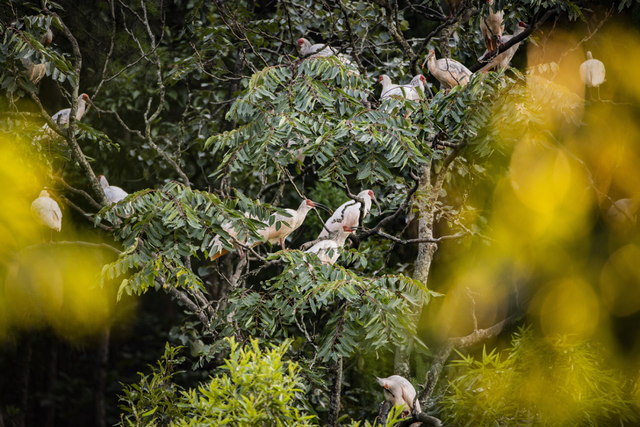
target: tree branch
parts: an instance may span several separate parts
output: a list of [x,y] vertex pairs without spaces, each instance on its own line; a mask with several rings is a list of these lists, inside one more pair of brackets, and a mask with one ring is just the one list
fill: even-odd
[[484,56],[480,58],[476,64],[472,65],[469,69],[471,72],[475,72],[479,70],[488,63],[490,62],[491,57],[496,56],[506,51],[511,47],[525,39],[537,29],[550,17],[556,13],[556,9],[550,9],[542,17],[520,34],[512,38],[504,44],[500,46],[498,50],[489,53],[490,57],[486,58]]

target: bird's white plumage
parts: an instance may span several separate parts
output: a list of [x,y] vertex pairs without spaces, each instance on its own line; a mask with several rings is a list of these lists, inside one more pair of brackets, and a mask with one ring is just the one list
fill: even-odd
[[51,199],[47,190],[43,190],[35,201],[31,205],[32,214],[39,223],[59,232],[61,229],[61,225],[62,213],[56,201]]
[[128,195],[128,193],[119,187],[115,186],[110,186],[107,180],[104,176],[100,176],[100,183],[102,187],[106,197],[110,203],[117,203]]
[[[385,399],[389,402],[395,405],[406,405],[409,410],[413,410],[413,403],[416,393],[414,386],[408,380],[401,376],[393,375],[387,378],[377,378],[377,382],[384,388]],[[416,408],[419,413],[421,411],[419,402],[416,400]]]
[[383,91],[382,89],[380,100],[393,96],[398,96],[415,101],[420,101],[420,96],[418,90],[415,88],[420,87],[424,93],[424,90],[426,79],[422,74],[414,77],[408,85],[398,85],[392,84],[390,79],[387,75],[382,75],[380,80],[383,85]]
[[581,64],[579,71],[582,82],[588,87],[597,87],[601,85],[605,80],[605,68],[603,63],[597,59],[593,59],[591,52],[587,52],[587,60]]
[[[353,67],[352,63],[347,56],[340,53],[334,48],[325,44],[313,44],[308,40],[304,38],[300,38],[298,41],[298,45],[300,52],[303,56],[310,55],[310,58],[314,58],[335,56],[345,65]],[[352,72],[354,74],[359,75],[358,71],[354,69]]]
[[[352,228],[358,227],[360,215],[360,203],[352,200],[341,205],[326,222],[325,226],[317,238],[329,236],[327,229],[331,232],[336,231],[342,228],[342,226],[348,226]],[[357,197],[365,201],[364,212],[364,218],[368,215],[371,207],[373,191],[369,190],[364,190],[357,195]]]
[[339,256],[339,250],[345,243],[348,236],[353,231],[345,231],[343,226],[338,231],[337,235],[333,239],[327,240],[323,240],[313,245],[312,247],[305,251],[305,253],[316,253],[321,262],[332,265],[336,262]]
[[466,85],[469,81],[472,72],[459,62],[452,59],[444,59],[435,60],[435,51],[430,50],[426,60],[428,70],[445,88],[450,89],[458,85]]
[[[314,202],[305,198],[297,210],[289,209],[284,210],[292,216],[286,217],[281,214],[272,214],[269,221],[265,222],[266,227],[257,231],[265,243],[267,241],[273,244],[280,242],[284,247],[284,240],[294,231],[301,226],[305,219],[308,212],[314,207]],[[211,243],[210,248],[217,251],[212,253],[211,258],[213,260],[227,253],[222,247],[220,238],[217,234]],[[238,233],[233,230],[231,221],[222,224],[223,229],[235,239]],[[250,213],[244,213],[247,218],[251,217]],[[243,239],[240,243],[245,244],[247,239]],[[272,218],[274,218],[272,225],[268,225]],[[242,248],[238,245],[234,245],[239,250]],[[263,242],[258,242],[252,246],[256,246]]]

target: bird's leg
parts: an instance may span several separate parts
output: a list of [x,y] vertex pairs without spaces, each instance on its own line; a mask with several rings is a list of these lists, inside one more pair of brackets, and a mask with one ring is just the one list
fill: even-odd
[[44,229],[43,227],[39,227],[41,228],[42,239],[42,243],[46,243],[46,241],[44,233]]
[[601,96],[600,98],[599,85],[598,87],[598,100],[602,101]]
[[284,243],[284,239],[280,238],[279,241],[280,239],[280,243],[283,251],[284,250],[286,249]]

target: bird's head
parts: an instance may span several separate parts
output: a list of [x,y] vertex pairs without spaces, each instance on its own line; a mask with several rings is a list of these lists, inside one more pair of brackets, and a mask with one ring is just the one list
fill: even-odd
[[529,27],[525,22],[521,21],[519,21],[518,24],[519,27],[524,28],[525,28],[525,29]]
[[435,56],[435,52],[433,49],[429,50],[429,51],[422,64],[422,68],[424,68],[424,66],[430,59],[431,58]]
[[315,207],[315,203],[312,201],[308,199],[305,200],[306,205],[310,208],[314,208]]
[[344,232],[348,234],[353,233],[355,230],[352,228],[348,226],[344,226],[342,227]]
[[424,75],[420,75],[419,78],[422,83],[426,84],[426,77]]
[[[85,102],[92,106],[93,108],[97,110],[96,106],[94,104],[86,93],[84,93],[80,95],[80,99]],[[100,115],[98,111],[98,115],[100,118]]]
[[310,43],[307,39],[303,38],[299,38],[297,42],[298,47],[301,48],[305,45],[310,44]]

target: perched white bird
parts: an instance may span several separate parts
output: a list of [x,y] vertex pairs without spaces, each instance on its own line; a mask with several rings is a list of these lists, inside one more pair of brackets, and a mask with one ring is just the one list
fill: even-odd
[[398,85],[392,84],[390,78],[386,75],[380,75],[379,81],[383,86],[380,98],[380,100],[393,96],[398,96],[415,101],[420,101],[420,96],[417,87],[421,88],[424,93],[425,83],[426,85],[426,78],[422,75],[415,76],[408,85]]
[[[50,241],[52,241],[52,231],[55,230],[60,232],[62,215],[59,205],[54,200],[50,198],[50,194],[47,190],[43,190],[35,201],[31,205],[32,216],[42,225],[48,226],[51,230],[51,237]],[[43,235],[43,242],[44,240],[44,233]]]
[[504,12],[500,11],[496,13],[493,12],[492,4],[493,0],[486,0],[489,5],[489,16],[481,17],[480,28],[482,36],[489,51],[493,51],[502,43],[501,39],[504,28],[503,21]]
[[600,99],[599,87],[605,80],[605,68],[602,62],[593,58],[590,50],[587,54],[587,60],[581,64],[579,71],[582,82],[589,88],[594,87],[598,87],[598,99]]
[[[509,67],[510,62],[517,51],[519,47],[520,43],[517,43],[505,51],[497,55],[486,65],[479,70],[481,72],[492,70],[498,70],[502,68]],[[514,37],[522,33],[529,26],[520,20],[514,31],[513,35],[503,35],[501,44],[505,44]],[[488,58],[489,50],[486,50],[481,58]]]
[[[279,242],[283,250],[285,250],[284,241],[291,233],[301,226],[305,219],[308,212],[313,208],[320,205],[306,198],[301,204],[297,210],[289,209],[284,210],[291,216],[289,217],[279,214],[275,214],[270,217],[275,217],[272,226],[265,222],[266,227],[258,231],[258,233],[264,241],[253,244],[256,246],[267,241],[274,244]],[[219,236],[216,236],[211,244],[211,248],[219,247],[218,251],[212,254],[211,259],[214,260],[227,253],[228,251],[222,248]],[[238,235],[232,228],[232,223],[224,223],[222,228],[234,238]],[[241,248],[238,244],[237,249],[241,252]],[[249,217],[248,212],[244,215]]]
[[344,226],[338,230],[337,235],[332,239],[323,240],[315,244],[309,249],[304,252],[307,253],[313,253],[317,254],[322,263],[333,265],[337,260],[339,256],[339,250],[344,244],[349,235],[355,230],[347,226]]
[[110,186],[106,178],[102,175],[100,175],[99,178],[100,183],[104,191],[106,197],[110,203],[117,203],[129,194],[119,187],[115,186]]
[[[329,236],[329,232],[338,231],[344,226],[348,226],[355,229],[359,224],[361,203],[351,200],[341,205],[326,222],[318,238]],[[373,200],[380,210],[378,203],[372,190],[364,190],[356,196],[364,201],[364,217],[368,216],[371,206]]]
[[[353,67],[353,65],[346,55],[341,54],[334,48],[325,44],[313,44],[308,40],[304,38],[300,38],[297,42],[301,55],[305,56],[307,55],[311,55],[310,58],[327,57],[335,55],[343,64]],[[359,75],[358,71],[354,69],[351,72],[357,75]]]
[[[21,61],[23,65],[26,69],[26,74],[31,81],[36,85],[46,74],[47,63],[35,64],[28,58],[22,58]],[[49,28],[41,38],[40,43],[45,46],[51,43],[53,38],[53,32]]]
[[423,68],[426,62],[429,72],[447,89],[451,89],[457,85],[466,85],[469,81],[472,72],[459,62],[452,59],[444,59],[435,60],[435,50],[430,50],[425,60],[422,65]]
[[[81,120],[87,111],[86,103],[89,104],[95,108],[95,106],[87,94],[83,93],[78,98],[78,106],[76,116],[76,120]],[[72,109],[68,108],[58,111],[58,112],[52,116],[52,120],[60,126],[64,125],[69,123],[69,121],[71,110]],[[45,124],[45,130],[48,129],[48,125]]]
[[[377,378],[377,382],[382,386],[384,390],[385,400],[394,405],[406,405],[407,408],[401,413],[403,417],[408,416],[414,408],[413,407],[413,402],[416,395],[416,391],[412,384],[408,380],[401,376],[393,375],[387,378]],[[421,412],[419,401],[416,401],[416,408],[418,412]]]

